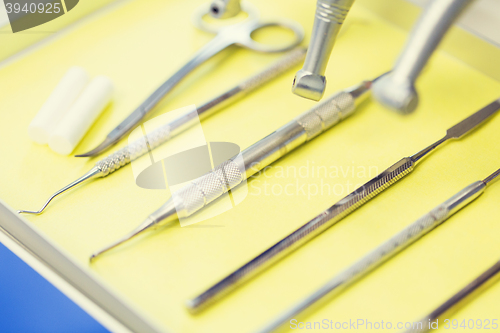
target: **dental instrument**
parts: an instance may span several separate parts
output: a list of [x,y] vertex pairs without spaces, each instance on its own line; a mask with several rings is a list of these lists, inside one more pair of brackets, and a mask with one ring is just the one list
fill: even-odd
[[[258,333],[269,333],[275,331],[291,319],[320,300],[324,300],[327,295],[332,297],[337,295],[349,286],[380,266],[403,250],[440,225],[457,212],[478,198],[492,182],[495,179],[500,175],[500,169],[484,180],[474,182],[456,194],[452,197],[429,212],[375,249],[351,266],[337,275],[312,294],[290,308]],[[428,324],[427,318],[421,322]],[[433,319],[437,312],[430,315]]]
[[432,0],[427,7],[413,28],[407,43],[404,48],[391,73],[380,80],[373,86],[373,95],[375,99],[388,108],[404,114],[410,113],[415,110],[418,104],[418,95],[415,89],[415,82],[422,70],[450,27],[473,0]]
[[214,0],[210,5],[210,10],[209,12],[211,16],[217,19],[225,19],[234,17],[241,12],[241,5],[240,0]]
[[349,11],[355,0],[318,0],[312,32],[307,55],[302,69],[297,72],[293,82],[292,89],[293,93],[302,97],[318,101],[322,98],[325,90],[326,84],[325,72],[327,64],[338,34]]
[[292,252],[305,243],[340,221],[383,191],[410,173],[419,162],[432,151],[449,140],[461,138],[497,113],[500,108],[500,99],[486,106],[466,119],[449,129],[444,137],[428,147],[413,155],[402,159],[320,214],[242,266],[202,293],[186,302],[187,308],[193,312],[198,311],[230,292],[240,285]]
[[[181,68],[166,81],[134,111],[115,128],[109,133],[103,142],[91,151],[75,156],[82,157],[95,156],[115,144],[126,135],[154,110],[155,106],[179,83],[190,73],[197,67],[223,50],[232,45],[236,45],[250,49],[258,52],[269,53],[283,52],[293,48],[302,42],[304,34],[301,26],[297,23],[293,21],[283,20],[272,22],[259,23],[254,10],[245,9],[249,14],[249,18],[242,22],[230,26],[220,27],[212,26],[202,19],[208,9],[198,13],[195,23],[198,27],[212,33],[216,33],[216,36],[207,44],[203,47]],[[252,39],[252,33],[263,28],[277,26],[291,30],[294,34],[294,39],[290,42],[280,45],[270,45],[259,43]]]
[[217,166],[213,171],[193,181],[188,185],[173,193],[171,198],[162,206],[150,215],[146,220],[130,233],[104,249],[93,254],[91,260],[101,254],[115,247],[146,230],[189,216],[206,206],[263,168],[287,154],[291,151],[314,138],[353,113],[358,105],[365,99],[373,81],[365,81],[357,85],[334,95],[299,116],[290,122],[246,149],[239,154]]
[[433,323],[434,322],[444,315],[449,316],[466,302],[466,300],[482,291],[497,280],[500,276],[500,260],[462,289],[421,320],[412,324],[416,327],[405,332],[408,333],[422,333],[430,331],[429,323]]
[[[197,108],[198,115],[201,120],[205,119],[229,104],[245,96],[262,85],[267,83],[297,64],[302,61],[305,55],[306,49],[299,47],[287,53],[281,58],[266,69],[251,77],[229,90],[209,101]],[[36,214],[41,214],[52,200],[60,194],[88,180],[105,177],[143,155],[149,152],[145,139],[139,139],[96,163],[94,167],[84,175],[55,193],[47,200],[40,210],[34,211],[21,210],[17,213]],[[151,150],[159,146],[190,127],[195,119],[192,112],[185,115],[181,116],[166,124],[161,126],[149,135],[149,143]]]

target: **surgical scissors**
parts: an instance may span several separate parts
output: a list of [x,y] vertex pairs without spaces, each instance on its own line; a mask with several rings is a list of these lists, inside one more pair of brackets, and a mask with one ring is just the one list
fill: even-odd
[[[197,10],[195,14],[195,25],[201,29],[216,34],[214,38],[197,52],[189,61],[167,80],[134,111],[109,133],[104,141],[94,149],[84,154],[76,155],[78,157],[82,157],[95,156],[115,144],[126,135],[141,122],[141,120],[148,116],[166,95],[190,73],[197,67],[223,50],[232,45],[236,45],[250,49],[258,52],[267,53],[273,53],[286,51],[291,49],[302,42],[304,35],[302,27],[297,22],[286,20],[282,20],[271,22],[259,22],[256,10],[246,4],[244,9],[249,15],[247,19],[239,23],[228,26],[222,26],[212,25],[203,20],[203,16],[208,12],[208,8],[205,12]],[[294,34],[294,40],[283,45],[269,45],[258,42],[252,39],[252,35],[255,31],[272,26],[277,26],[291,30]]]
[[21,210],[17,213],[32,214],[41,214],[52,200],[60,194],[86,181],[101,177],[105,177],[118,170],[137,158],[149,152],[153,149],[165,143],[191,126],[196,123],[197,117],[202,120],[212,115],[217,112],[222,108],[243,97],[260,86],[264,85],[290,68],[302,61],[305,55],[306,49],[301,47],[288,52],[275,63],[266,69],[254,75],[232,88],[222,93],[214,98],[199,106],[196,113],[188,112],[165,124],[156,129],[148,136],[147,141],[144,137],[111,154],[107,157],[97,162],[93,168],[84,175],[55,193],[47,200],[40,210],[34,211]]

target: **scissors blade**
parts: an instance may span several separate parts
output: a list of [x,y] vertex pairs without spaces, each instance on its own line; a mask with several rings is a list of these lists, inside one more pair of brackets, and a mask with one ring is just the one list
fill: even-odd
[[200,49],[190,60],[159,87],[130,114],[116,127],[109,133],[104,141],[97,147],[93,150],[85,154],[75,156],[80,157],[94,156],[107,149],[131,132],[141,121],[154,111],[155,107],[189,74],[199,65],[204,62],[230,45],[234,44],[233,40],[216,36],[212,41]]
[[75,157],[90,157],[95,156],[106,150],[117,142],[117,140],[114,140],[108,137],[106,137],[106,139],[100,144],[95,148],[83,154],[75,155]]
[[500,100],[495,100],[495,101],[486,106],[466,119],[462,121],[456,125],[448,129],[446,137],[449,139],[453,138],[458,139],[474,129],[485,121],[497,112],[500,108]]

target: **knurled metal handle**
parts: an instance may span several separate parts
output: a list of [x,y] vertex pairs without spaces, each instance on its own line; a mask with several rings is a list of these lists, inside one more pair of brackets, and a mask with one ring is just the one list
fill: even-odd
[[341,92],[336,94],[320,103],[307,112],[302,114],[294,120],[303,127],[307,135],[306,141],[310,140],[322,133],[341,120],[345,118],[355,110],[355,101],[352,95],[346,92]]
[[404,158],[364,185],[356,190],[333,206],[278,242],[244,265],[239,268],[198,296],[188,302],[188,307],[193,310],[210,303],[220,297],[234,288],[244,281],[249,279],[259,273],[309,240],[336,223],[374,197],[388,187],[395,183],[413,170],[414,165],[411,158]]
[[194,180],[188,185],[173,193],[172,197],[174,201],[179,218],[188,216],[201,209],[227,192],[241,183],[245,178],[244,170],[241,170],[237,163],[232,160],[227,160],[218,166],[211,172]]
[[[304,299],[283,315],[276,321],[272,324],[280,323],[289,318],[295,317],[299,313],[307,308],[312,304],[326,296],[331,296],[338,293],[382,264],[441,224],[457,211],[464,207],[482,194],[486,186],[485,182],[479,181],[468,186],[446,201],[436,207],[413,223],[379,246],[330,280],[310,296]],[[424,318],[422,322],[423,326],[416,324],[409,332],[425,332],[428,327],[428,323],[427,318],[436,318],[440,311],[434,313]]]
[[[364,185],[356,190],[346,197],[292,233],[270,248],[246,265],[256,268],[271,260],[275,260],[287,254],[295,249],[299,246],[322,232],[333,225],[374,197],[388,187],[395,183],[413,170],[413,163],[410,158],[404,158]],[[249,266],[244,270],[248,271]]]
[[347,285],[366,274],[398,253],[435,228],[449,217],[449,210],[446,204],[442,204],[423,216],[406,228],[372,251],[356,263],[341,273],[327,284],[331,286],[343,284]]
[[[166,124],[147,135],[147,141],[145,137],[140,139],[110,155],[96,163],[96,167],[100,169],[103,177],[108,175],[148,152],[150,148],[153,149],[169,140],[171,136],[172,129],[170,124]],[[281,74],[304,59],[307,49],[300,47],[289,52],[275,63],[265,70],[239,84],[236,88],[240,91],[249,92],[268,82],[275,77]],[[221,98],[217,98],[212,101],[217,104],[221,102]],[[209,104],[208,107],[212,107],[216,105]],[[225,97],[224,93],[221,97]]]
[[95,166],[100,169],[103,177],[110,174],[157,147],[170,139],[171,133],[171,128],[170,124],[166,124],[153,131],[145,137],[139,139],[112,154],[97,162]]
[[283,314],[266,329],[265,332],[271,331],[270,327],[274,328],[279,326],[290,318],[293,318],[306,309],[312,304],[327,296],[332,296],[337,294],[369,272],[374,269],[444,221],[448,216],[449,211],[445,204],[439,206],[393,237],[352,265],[348,268],[337,275],[312,294],[301,301]]
[[298,65],[305,57],[307,49],[302,47],[298,47],[288,53],[282,58],[265,70],[239,84],[239,88],[249,92],[257,88],[263,84],[269,81],[273,78],[279,75],[288,70],[293,66]]
[[326,22],[332,22],[341,25],[344,21],[354,1],[355,0],[319,0],[317,3],[316,14],[315,12],[315,17]]

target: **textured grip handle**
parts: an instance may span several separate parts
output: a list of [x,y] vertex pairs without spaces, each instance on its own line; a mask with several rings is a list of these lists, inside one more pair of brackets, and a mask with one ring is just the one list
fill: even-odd
[[317,105],[307,112],[300,115],[296,120],[304,129],[307,135],[307,142],[325,131],[338,122],[351,114],[355,109],[355,100],[351,94],[346,92],[341,92],[336,94]]
[[169,140],[171,135],[171,127],[169,123],[156,129],[145,137],[139,139],[101,160],[96,163],[96,166],[101,170],[102,176],[106,176],[110,174],[150,151],[160,145]]
[[[461,191],[426,214],[359,260],[348,268],[337,275],[316,291],[310,296],[304,299],[289,310],[273,323],[271,327],[276,327],[290,318],[292,318],[312,304],[328,295],[331,296],[340,292],[347,287],[422,237],[441,224],[458,210],[474,200],[483,193],[486,186],[484,182],[478,181],[468,186]],[[419,322],[414,323],[414,327],[407,332],[417,333],[418,332],[426,332],[428,327],[428,319],[435,319],[436,315],[432,314]],[[398,170],[400,166],[395,165]]]
[[358,208],[411,172],[414,168],[414,163],[410,156],[402,159],[356,190],[333,206],[327,212],[334,217],[342,216],[341,218]]
[[[102,171],[102,176],[106,176],[126,165],[137,158],[167,141],[171,138],[171,133],[172,129],[170,124],[166,124],[147,135],[147,138],[142,138],[110,155],[95,164]],[[304,48],[296,48],[288,53],[269,68],[241,83],[235,88],[239,91],[248,93],[294,66],[304,59],[307,50]],[[211,108],[225,100],[227,98],[227,92],[206,105]],[[233,88],[229,93],[234,90]]]
[[280,317],[272,326],[276,326],[302,312],[312,304],[327,296],[332,296],[340,292],[353,283],[421,237],[444,221],[448,216],[449,211],[445,204],[439,206],[381,245],[348,268],[334,277],[310,296],[304,299],[294,306]]
[[317,18],[326,22],[330,22],[342,25],[344,21],[354,1],[355,0],[318,0],[317,5],[316,14],[316,18]]
[[302,47],[299,47],[289,52],[282,58],[265,70],[261,72],[247,80],[238,85],[240,89],[249,92],[255,89],[279,75],[290,69],[292,67],[300,63],[305,57],[307,49]]
[[277,320],[273,321],[263,332],[270,332],[291,318],[293,318],[313,304],[327,296],[332,296],[339,293],[347,287],[375,268],[424,235],[444,221],[448,216],[450,211],[445,203],[437,207],[402,231],[365,256],[354,264],[331,279],[325,284],[311,295],[302,300],[280,316]]
[[435,228],[460,209],[464,207],[482,194],[486,186],[483,182],[479,181],[468,186],[446,201],[436,207],[374,250],[348,269],[329,282],[330,286],[349,283],[360,277],[381,264]]
[[228,160],[219,165],[211,172],[193,181],[188,185],[183,187],[172,195],[176,208],[179,219],[180,218],[189,216],[207,205],[241,183],[245,178],[244,170],[241,170],[237,163],[232,160]]
[[330,286],[342,284],[345,285],[352,283],[389,259],[416,241],[435,228],[449,217],[449,211],[446,204],[442,204],[423,216],[406,228],[381,245],[329,282]]
[[241,274],[243,272],[256,271],[261,266],[265,266],[284,256],[312,238],[316,236],[342,219],[384,190],[393,184],[413,170],[413,161],[409,158],[404,158],[364,185],[356,190],[322,213],[268,249],[253,260],[238,270]]
[[190,301],[189,306],[193,309],[214,300],[224,292],[233,288],[243,281],[257,274],[294,250],[305,242],[319,234],[327,228],[334,224],[372,198],[386,188],[409,173],[413,168],[413,161],[409,158],[405,158],[400,161],[369,182],[346,197],[335,205],[278,242],[244,265],[239,268],[202,294]]

